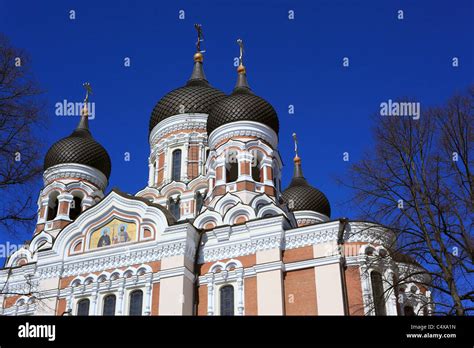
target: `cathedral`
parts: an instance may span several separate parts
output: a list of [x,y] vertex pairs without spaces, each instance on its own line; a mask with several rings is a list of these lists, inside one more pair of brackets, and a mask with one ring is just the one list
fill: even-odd
[[[31,240],[9,257],[0,272],[0,315],[154,315],[239,316],[250,315],[431,315],[431,292],[420,283],[426,283],[421,266],[408,257],[392,251],[395,235],[388,227],[369,222],[331,216],[331,206],[326,196],[303,176],[304,159],[299,158],[296,134],[293,178],[287,188],[281,188],[283,162],[278,150],[279,118],[271,104],[250,87],[242,56],[242,40],[235,86],[229,95],[213,87],[204,74],[204,57],[199,37],[191,74],[185,84],[163,96],[154,106],[149,123],[148,180],[140,191],[133,194],[114,189],[107,191],[112,164],[106,149],[95,140],[88,122],[89,84],[79,122],[72,133],[53,144],[44,158],[43,186],[39,194],[37,224]],[[395,281],[412,268],[421,271],[400,285]]]

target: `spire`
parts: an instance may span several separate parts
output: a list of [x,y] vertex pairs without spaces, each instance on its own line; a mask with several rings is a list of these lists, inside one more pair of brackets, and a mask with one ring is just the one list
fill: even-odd
[[248,93],[252,94],[252,92],[248,84],[245,66],[243,64],[243,55],[244,51],[243,46],[243,41],[240,39],[238,39],[237,42],[240,48],[239,63],[239,65],[237,69],[238,75],[237,82],[233,91],[233,93]]
[[74,132],[81,131],[85,131],[89,133],[90,133],[89,128],[88,120],[89,116],[88,104],[89,98],[89,94],[92,94],[92,90],[90,84],[91,83],[85,82],[83,85],[86,91],[86,94],[83,107],[81,111],[81,117],[79,123],[76,128]]
[[195,24],[195,28],[197,32],[196,51],[194,55],[194,65],[192,74],[190,78],[187,83],[187,85],[208,85],[208,81],[206,79],[203,68],[203,54],[206,50],[201,50],[201,42],[204,41],[202,29],[202,24]]
[[295,145],[294,149],[295,153],[294,162],[295,163],[293,179],[298,178],[304,178],[302,170],[301,162],[301,158],[298,155],[298,143],[296,133],[293,133],[294,145]]

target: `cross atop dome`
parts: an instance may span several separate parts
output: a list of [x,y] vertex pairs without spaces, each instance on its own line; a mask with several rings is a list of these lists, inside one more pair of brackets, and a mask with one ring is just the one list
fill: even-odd
[[239,60],[239,65],[237,69],[238,75],[237,83],[236,84],[234,88],[233,93],[244,93],[253,94],[247,80],[246,69],[244,65],[243,64],[243,55],[244,51],[243,40],[239,38],[237,41],[238,44],[240,49]]
[[89,95],[92,94],[92,90],[91,86],[89,82],[86,82],[82,84],[86,91],[86,94],[83,107],[81,111],[81,117],[78,125],[75,130],[81,130],[90,132],[89,129],[88,121],[89,115],[88,107]]
[[205,50],[202,50],[201,47],[201,42],[205,41],[204,40],[204,38],[201,24],[195,24],[194,26],[197,32],[196,50],[196,54],[194,56],[194,60],[197,62],[202,62],[203,58],[203,54],[201,53],[205,53]]

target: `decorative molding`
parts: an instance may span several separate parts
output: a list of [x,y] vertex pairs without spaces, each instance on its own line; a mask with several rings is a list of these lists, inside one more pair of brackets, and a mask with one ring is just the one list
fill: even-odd
[[59,164],[51,167],[46,170],[43,175],[44,185],[45,187],[53,181],[59,179],[83,179],[88,181],[99,187],[103,191],[107,187],[108,181],[105,175],[100,171],[92,167],[86,165],[78,164],[69,163],[65,164]]
[[275,150],[278,145],[278,137],[274,130],[267,126],[261,123],[253,121],[236,121],[221,126],[214,130],[209,136],[208,140],[210,148],[214,149],[219,143],[226,139],[241,136],[251,136],[262,139],[270,144]]
[[207,125],[207,119],[208,115],[199,113],[189,113],[185,114],[179,114],[169,117],[168,117],[157,124],[150,133],[149,140],[152,147],[156,144],[167,134],[181,130],[205,130]]

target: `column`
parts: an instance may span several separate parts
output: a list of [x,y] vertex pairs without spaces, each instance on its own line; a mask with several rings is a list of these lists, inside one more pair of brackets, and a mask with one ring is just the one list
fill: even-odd
[[81,211],[83,211],[87,209],[93,205],[95,203],[93,199],[89,197],[82,199],[82,207]]
[[202,143],[199,144],[198,161],[198,176],[203,175],[204,175],[205,170],[204,172],[205,154],[204,147]]
[[97,282],[94,286],[94,289],[91,302],[91,306],[90,311],[91,315],[101,315],[100,310],[100,306],[98,306],[98,291],[97,284],[98,286]]
[[145,316],[149,316],[151,313],[151,296],[152,290],[151,292],[152,286],[152,274],[148,274],[147,276],[148,278],[146,283],[145,296],[145,307],[144,314]]
[[151,187],[155,184],[154,176],[155,178],[155,176],[153,163],[150,157],[149,162],[149,175],[148,186]]
[[69,217],[69,213],[70,205],[73,199],[72,195],[68,193],[63,193],[58,196],[58,202],[59,206],[58,207],[58,213],[55,219],[56,220],[70,220]]
[[44,223],[47,221],[48,207],[49,201],[49,197],[47,197],[41,200],[40,214],[42,211],[42,216],[41,213],[38,220],[38,224]]
[[124,315],[124,308],[125,300],[124,302],[125,283],[125,277],[119,287],[116,306],[117,310],[117,315]]
[[70,220],[69,217],[69,209],[71,205],[71,203],[74,197],[71,194],[67,193],[63,193],[58,196],[58,205],[59,203],[58,210],[58,214],[54,220]]
[[214,314],[214,275],[212,274],[208,274],[207,277],[207,285],[208,295],[207,302],[208,306],[207,315],[209,316],[213,316]]
[[255,267],[257,274],[257,292],[258,314],[261,315],[284,315],[283,280],[281,255],[281,251],[278,247],[274,249],[266,250],[257,252],[256,257],[257,264]]
[[244,282],[243,277],[243,273],[244,273],[242,268],[240,268],[236,270],[237,276],[237,315],[244,315],[244,293],[243,284]]
[[161,263],[160,278],[159,311],[159,315],[192,315],[193,311],[194,276],[192,272],[193,267],[193,263],[186,259],[184,255],[178,255],[164,258]]
[[184,145],[183,149],[182,150],[181,172],[181,180],[185,182],[187,182],[188,178],[188,164],[189,152],[190,148],[189,145],[189,141],[187,141]]
[[385,272],[385,277],[387,281],[388,282],[384,282],[384,290],[386,295],[388,292],[388,296],[386,296],[386,311],[387,315],[394,315],[394,316],[398,315],[397,310],[397,300],[394,287],[394,274],[393,270],[389,269]]
[[321,262],[314,268],[318,315],[345,315],[344,293],[343,284],[342,263],[343,259],[338,247],[337,242],[335,240],[322,244],[317,244],[313,245],[313,257]]

